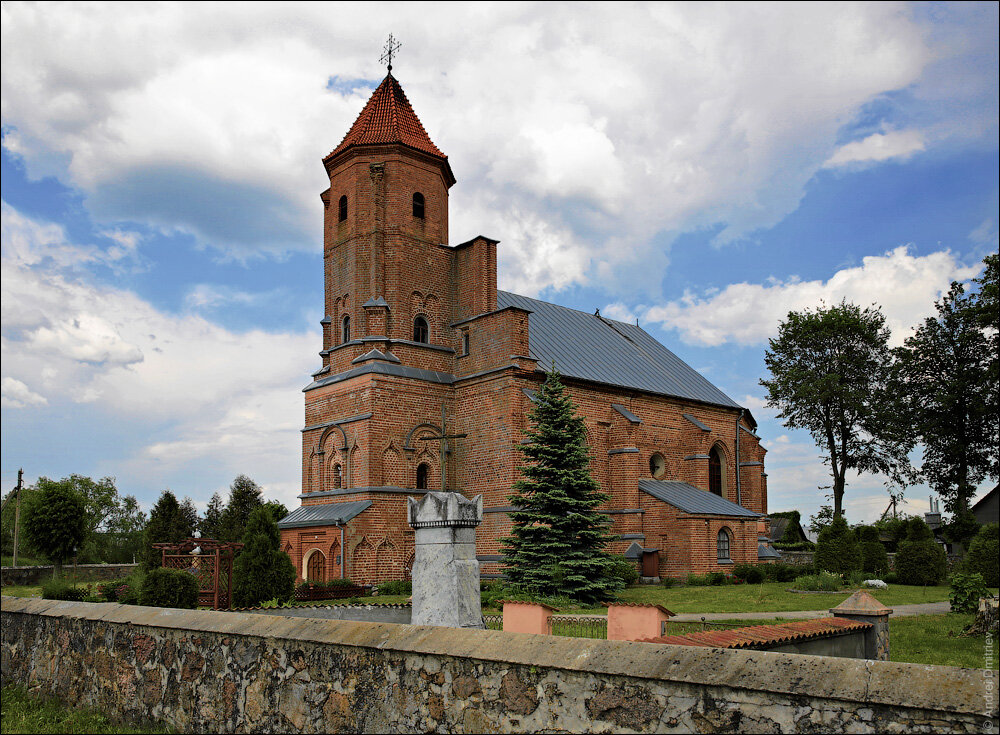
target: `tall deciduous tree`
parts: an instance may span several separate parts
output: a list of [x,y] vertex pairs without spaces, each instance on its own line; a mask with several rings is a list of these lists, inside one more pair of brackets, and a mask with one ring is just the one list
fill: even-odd
[[558,372],[548,373],[529,416],[533,428],[526,432],[529,442],[520,448],[529,461],[521,470],[523,479],[516,483],[509,501],[519,509],[510,513],[514,528],[503,546],[508,580],[513,584],[542,595],[566,595],[585,602],[594,602],[606,598],[620,587],[620,581],[612,576],[613,560],[603,549],[610,538],[608,531],[609,519],[597,509],[607,499],[590,474],[585,425],[565,392]]
[[935,303],[937,315],[926,319],[894,354],[894,381],[897,393],[904,397],[908,418],[923,449],[922,477],[945,501],[945,508],[959,516],[969,515],[969,503],[978,484],[993,472],[995,477],[998,422],[995,406],[997,386],[995,377],[991,377],[990,363],[997,358],[991,354],[990,342],[982,325],[975,298],[967,295],[961,283],[953,282],[947,295]]
[[830,466],[835,517],[842,516],[847,472],[883,473],[897,484],[904,484],[912,478],[906,454],[914,443],[899,421],[886,385],[890,355],[888,345],[889,332],[880,310],[843,302],[838,305],[790,313],[779,327],[778,338],[771,339],[764,359],[772,379],[759,381],[768,391],[768,405],[779,409],[786,427],[807,429],[824,454],[824,462]]
[[24,529],[29,545],[42,554],[54,564],[53,576],[58,578],[63,563],[73,557],[85,539],[87,531],[84,498],[67,482],[55,482],[41,477],[36,486],[37,492],[28,495],[24,516]]
[[260,486],[247,476],[242,474],[235,478],[230,487],[230,495],[222,519],[221,538],[228,541],[240,541],[243,535],[252,512],[264,503]]
[[150,514],[150,518],[144,530],[141,562],[144,569],[151,569],[161,566],[162,555],[160,551],[153,548],[151,544],[175,542],[193,536],[195,529],[188,515],[184,513],[174,494],[168,490],[164,490]]

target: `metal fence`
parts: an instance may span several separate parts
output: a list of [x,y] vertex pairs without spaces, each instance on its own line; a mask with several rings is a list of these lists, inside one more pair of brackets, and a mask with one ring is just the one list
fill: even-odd
[[[607,639],[607,617],[599,616],[555,615],[550,617],[552,635],[596,639]],[[723,623],[708,621],[703,618],[699,621],[681,622],[666,622],[663,635],[677,635],[712,629],[721,630],[738,628],[746,626],[747,622]],[[484,627],[489,630],[503,630],[503,614],[483,615]]]

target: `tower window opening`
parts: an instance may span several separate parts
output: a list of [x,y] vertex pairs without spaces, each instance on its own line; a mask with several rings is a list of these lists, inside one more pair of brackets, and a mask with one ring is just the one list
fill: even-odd
[[350,317],[349,315],[345,315],[342,320],[342,324],[341,343],[348,343],[351,339],[351,330]]
[[413,216],[417,218],[424,219],[425,217],[425,202],[424,195],[419,192],[413,193],[412,206]]
[[418,316],[414,321],[414,332],[413,341],[421,343],[429,343],[429,329],[427,320],[423,316]]
[[470,337],[468,331],[462,335],[462,355],[468,355],[470,351]]
[[649,466],[650,474],[657,479],[661,479],[665,476],[666,466],[665,459],[663,455],[659,453],[655,453],[650,457]]
[[339,463],[334,465],[333,480],[333,486],[335,489],[339,489],[343,487],[343,479],[342,468]]
[[417,467],[416,474],[416,489],[428,489],[428,478],[429,468],[426,463],[422,463]]
[[342,195],[339,200],[338,213],[339,221],[342,222],[347,219],[348,204],[346,195]]

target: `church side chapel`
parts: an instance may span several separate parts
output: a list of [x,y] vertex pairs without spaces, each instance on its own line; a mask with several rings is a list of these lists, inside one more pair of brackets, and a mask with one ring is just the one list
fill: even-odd
[[447,157],[431,140],[391,71],[387,74],[340,143],[323,161],[331,186],[323,192],[325,308],[322,363],[305,389],[301,505],[280,522],[282,545],[297,568],[300,580],[327,581],[345,576],[360,584],[409,578],[415,539],[406,519],[406,500],[436,489],[484,496],[484,521],[477,531],[477,555],[485,578],[502,575],[500,541],[510,530],[508,494],[519,475],[527,416],[546,369],[554,364],[586,424],[593,476],[610,498],[605,507],[616,538],[610,550],[634,560],[645,578],[730,570],[734,564],[763,561],[771,550],[758,542],[766,533],[767,496],[763,454],[753,416],[638,326],[497,290],[497,240],[482,236],[450,246],[447,197],[456,180]]

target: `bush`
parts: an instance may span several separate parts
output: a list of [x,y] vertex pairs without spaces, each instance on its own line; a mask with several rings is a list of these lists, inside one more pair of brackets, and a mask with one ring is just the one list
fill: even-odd
[[989,591],[981,575],[977,573],[968,574],[964,573],[954,573],[951,579],[951,591],[949,597],[951,612],[956,613],[975,613],[978,608],[978,603],[980,598],[989,596]]
[[947,571],[947,561],[945,552],[934,540],[932,531],[921,518],[912,518],[907,521],[907,534],[905,539],[898,544],[898,550],[895,562],[895,570],[900,584],[915,585],[935,585],[944,579]]
[[732,578],[725,573],[716,571],[717,572],[711,572],[706,575],[707,583],[712,586],[721,586],[733,583]]
[[612,556],[612,566],[610,570],[610,575],[618,579],[622,582],[622,586],[625,587],[635,584],[639,578],[639,573],[637,563],[622,556]]
[[759,565],[766,581],[773,581],[785,583],[793,581],[797,577],[813,571],[811,566],[796,566],[780,562]]
[[381,583],[377,587],[377,593],[379,596],[388,595],[408,595],[412,594],[412,581],[396,580]]
[[765,579],[765,572],[760,565],[744,564],[737,564],[733,570],[733,576],[749,584],[761,584]]
[[814,556],[814,562],[817,569],[838,574],[848,574],[861,569],[861,552],[853,531],[848,526],[844,517],[838,516],[820,532]]
[[660,585],[665,588],[668,589],[672,588],[679,584],[679,580],[675,578],[671,577],[662,577],[661,580]]
[[296,571],[288,555],[280,549],[280,534],[272,513],[268,508],[260,506],[253,509],[246,524],[243,540],[244,546],[233,565],[233,605],[237,607],[252,607],[271,599],[287,600],[294,594]]
[[505,588],[502,582],[494,580],[489,581],[481,581],[481,605],[483,609],[496,607],[497,601],[505,597]]
[[773,542],[772,547],[780,551],[813,551],[816,545],[809,541],[787,542]]
[[841,587],[841,579],[838,575],[823,571],[816,574],[803,576],[796,579],[795,584],[796,589],[807,591],[838,591]]
[[862,564],[861,570],[870,575],[877,575],[884,574],[889,568],[888,558],[885,547],[879,539],[879,533],[877,528],[870,526],[862,526],[857,531]]
[[1000,527],[996,524],[989,524],[982,527],[970,542],[966,556],[963,562],[963,571],[981,575],[984,582],[988,587],[1000,587]]
[[705,586],[709,585],[708,575],[704,575],[688,574],[686,580],[686,586]]
[[79,601],[83,600],[86,595],[86,590],[72,585],[61,578],[52,578],[43,584],[42,589],[42,598],[53,600]]
[[891,571],[881,576],[881,579],[888,584],[897,584],[899,581],[897,573],[893,571]]
[[192,609],[196,607],[198,602],[199,586],[196,577],[186,571],[162,568],[156,568],[149,571],[144,577],[139,593],[139,604],[146,606]]

